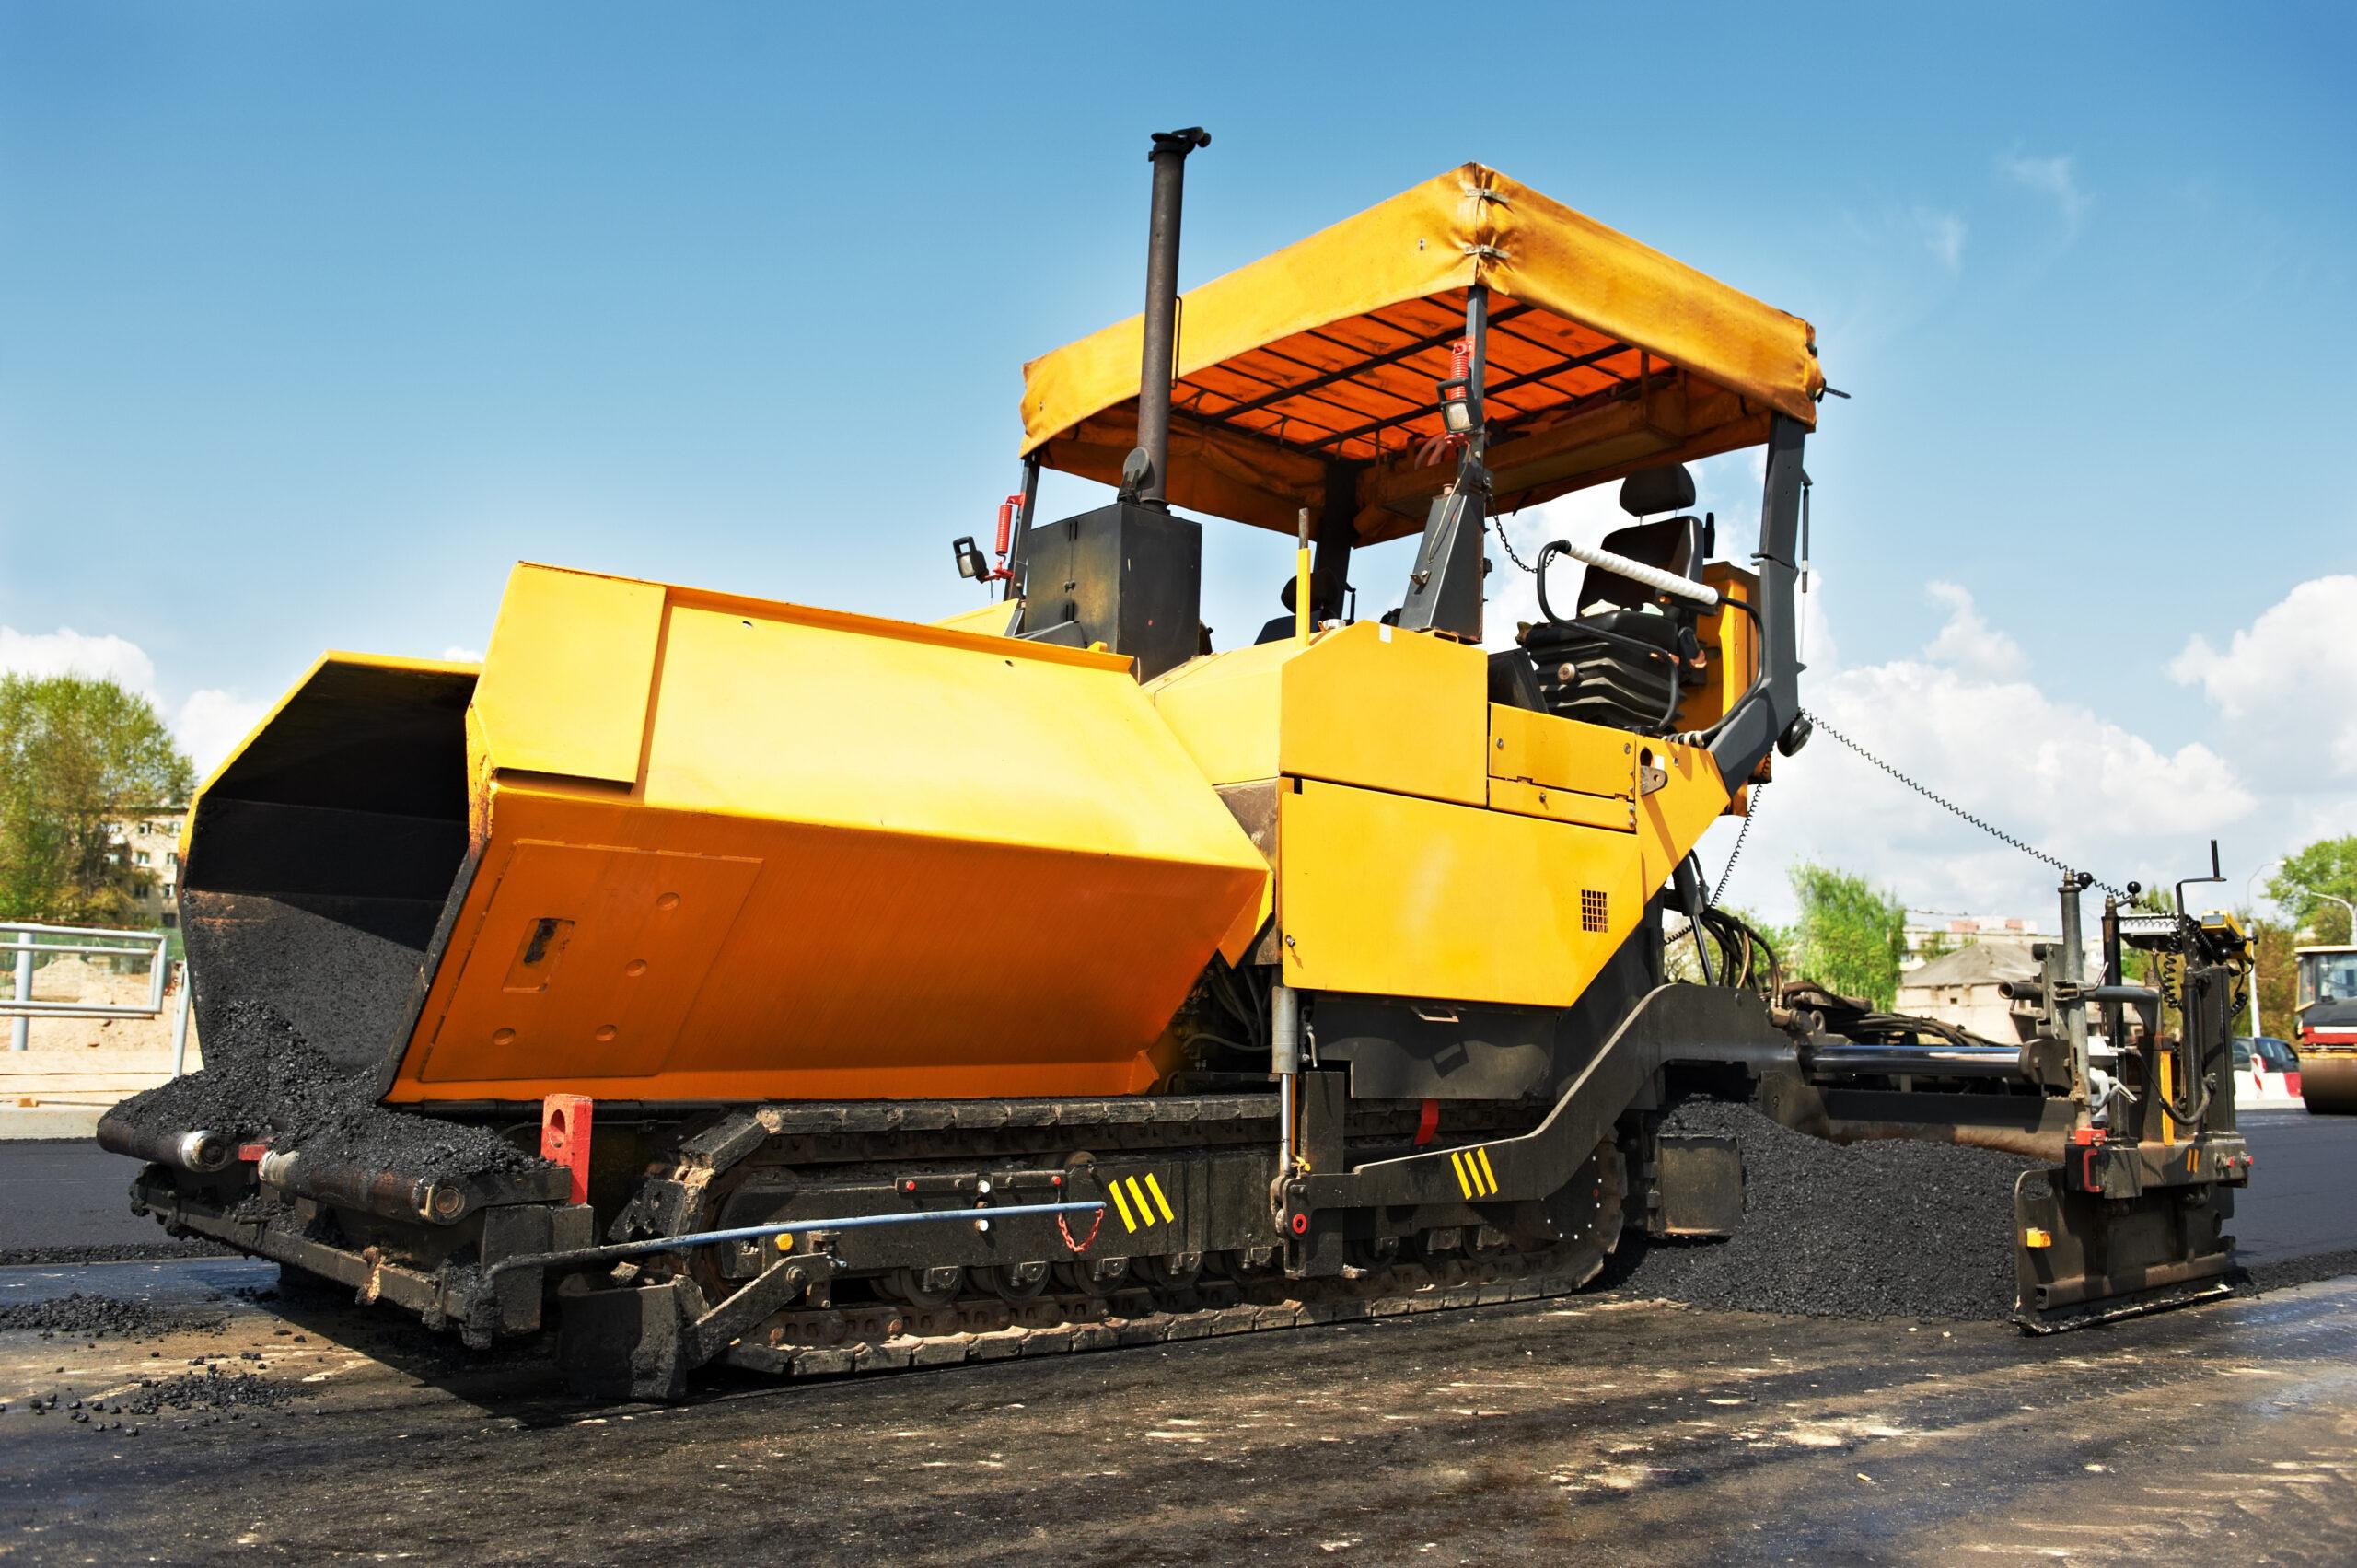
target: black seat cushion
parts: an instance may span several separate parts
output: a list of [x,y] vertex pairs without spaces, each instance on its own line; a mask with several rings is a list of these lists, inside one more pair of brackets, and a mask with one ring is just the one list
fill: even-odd
[[[1700,524],[1692,517],[1681,517],[1629,526],[1606,535],[1600,545],[1606,551],[1681,576],[1689,575]],[[1655,591],[1622,575],[1601,568],[1589,567],[1581,589],[1583,605],[1600,600],[1631,609],[1653,603]]]

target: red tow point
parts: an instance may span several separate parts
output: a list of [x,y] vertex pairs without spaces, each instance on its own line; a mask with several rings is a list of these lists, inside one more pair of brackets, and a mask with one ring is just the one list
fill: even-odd
[[1297,1212],[1291,1217],[1290,1227],[1295,1236],[1306,1236],[1310,1223],[1308,1214],[1305,1212]]
[[543,1098],[541,1133],[541,1157],[568,1167],[571,1179],[569,1202],[577,1204],[586,1202],[594,1101],[590,1097],[555,1093]]

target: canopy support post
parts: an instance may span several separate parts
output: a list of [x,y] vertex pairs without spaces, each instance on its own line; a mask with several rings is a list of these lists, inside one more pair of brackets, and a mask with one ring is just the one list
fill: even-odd
[[1011,600],[1025,597],[1028,534],[1034,521],[1041,459],[1036,451],[1023,459],[1020,508],[1016,522],[1003,598]]
[[1314,617],[1319,621],[1342,619],[1351,556],[1356,540],[1357,483],[1364,464],[1337,460],[1327,465],[1324,502],[1313,536],[1317,546],[1311,586]]
[[1715,764],[1731,790],[1747,781],[1772,747],[1790,756],[1806,742],[1810,728],[1799,707],[1797,643],[1797,566],[1806,427],[1788,414],[1776,413],[1771,422],[1758,551],[1753,560],[1759,575],[1759,603],[1760,677],[1754,690],[1723,720],[1709,744]]

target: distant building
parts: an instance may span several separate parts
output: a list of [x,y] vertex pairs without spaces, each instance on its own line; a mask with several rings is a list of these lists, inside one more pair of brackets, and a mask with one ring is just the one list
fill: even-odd
[[2041,966],[2030,957],[2028,944],[2009,942],[2002,937],[1975,941],[1957,950],[1934,958],[1902,975],[1894,1007],[1900,1014],[1934,1019],[2001,1043],[2013,1044],[2027,1039],[2035,1032],[2039,1015],[2000,995],[1999,988],[2004,981],[2038,979]]
[[2019,948],[2026,956],[2031,944],[2044,938],[2036,921],[2014,917],[1931,914],[1926,912],[1911,912],[1904,927],[1906,956],[1902,960],[1902,972],[1909,971],[1945,953],[1952,953],[1976,942]]
[[168,929],[179,926],[178,899],[180,877],[179,841],[188,813],[185,806],[140,807],[106,824],[110,857],[132,870],[147,873],[136,896],[144,923]]

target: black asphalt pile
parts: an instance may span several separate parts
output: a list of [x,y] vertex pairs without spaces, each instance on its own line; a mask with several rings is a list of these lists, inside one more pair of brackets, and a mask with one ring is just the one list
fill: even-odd
[[1620,1285],[1625,1294],[1719,1307],[1843,1318],[1995,1318],[2009,1316],[2014,1303],[2013,1195],[2015,1179],[2029,1163],[2014,1156],[1919,1140],[1887,1140],[1840,1145],[1792,1131],[1741,1104],[1689,1099],[1663,1122],[1666,1132],[1735,1136],[1746,1166],[1747,1209],[1736,1236],[1725,1241],[1654,1241]]
[[85,1244],[0,1248],[0,1267],[25,1265],[59,1265],[160,1260],[188,1257],[236,1257],[234,1250],[208,1241],[168,1237],[159,1231],[152,1241],[131,1243]]
[[197,1328],[218,1328],[225,1320],[222,1314],[156,1306],[78,1292],[62,1298],[29,1304],[0,1306],[0,1330],[39,1330],[44,1338],[62,1336],[92,1340],[108,1336],[134,1337]]
[[366,1074],[343,1074],[273,1009],[257,1001],[237,1001],[208,1020],[203,1041],[205,1068],[122,1102],[111,1114],[162,1135],[208,1129],[242,1141],[266,1140],[320,1163],[448,1181],[480,1174],[521,1172],[541,1162],[488,1130],[390,1109],[375,1103]]
[[2259,1294],[2357,1272],[2357,1249],[2341,1249],[2258,1260],[2241,1268],[2236,1283],[2251,1294]]

